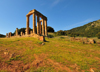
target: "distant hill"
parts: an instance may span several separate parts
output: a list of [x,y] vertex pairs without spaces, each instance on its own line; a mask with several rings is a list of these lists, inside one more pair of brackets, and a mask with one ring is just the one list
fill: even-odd
[[91,36],[89,37],[93,36],[92,37],[96,36],[97,33],[100,32],[100,18],[99,20],[91,22],[82,26],[74,28],[70,30],[67,31],[70,33],[74,33],[83,34],[83,36]]

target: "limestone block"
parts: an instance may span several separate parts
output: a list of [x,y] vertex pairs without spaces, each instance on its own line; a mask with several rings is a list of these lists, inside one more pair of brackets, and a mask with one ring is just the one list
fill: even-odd
[[92,44],[96,43],[95,42],[95,40],[93,39],[89,39],[89,42]]
[[45,41],[45,37],[44,36],[40,36],[39,39],[41,41]]
[[10,54],[8,52],[4,52],[5,56],[6,55]]

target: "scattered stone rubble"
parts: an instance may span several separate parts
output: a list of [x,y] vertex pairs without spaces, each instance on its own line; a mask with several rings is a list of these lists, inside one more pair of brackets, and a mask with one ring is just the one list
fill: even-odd
[[97,42],[93,39],[82,38],[78,38],[72,37],[71,36],[70,41],[83,42],[85,44],[93,44]]

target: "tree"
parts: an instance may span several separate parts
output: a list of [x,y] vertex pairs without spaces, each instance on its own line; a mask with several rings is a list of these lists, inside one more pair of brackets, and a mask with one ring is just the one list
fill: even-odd
[[98,38],[99,40],[100,38],[100,33],[99,31],[96,35]]
[[[18,35],[19,33],[19,36],[22,31],[25,35],[25,32],[26,28],[20,28],[22,29],[18,29]],[[16,34],[16,29],[14,33],[12,33],[12,35]],[[32,31],[31,27],[30,29],[29,27],[29,32]]]
[[66,32],[61,30],[58,31],[54,34],[57,36],[63,35],[66,35]]
[[0,37],[5,37],[5,35],[1,34],[0,33]]
[[54,32],[54,29],[52,27],[48,26],[47,27],[47,32]]

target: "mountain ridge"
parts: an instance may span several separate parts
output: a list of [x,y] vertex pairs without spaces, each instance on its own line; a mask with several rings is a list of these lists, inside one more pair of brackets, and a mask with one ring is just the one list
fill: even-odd
[[85,36],[89,36],[87,35],[96,36],[97,33],[100,32],[100,19],[92,22],[90,22],[82,26],[74,28],[70,30],[67,30],[71,33],[80,33],[78,34],[83,33],[84,35]]

